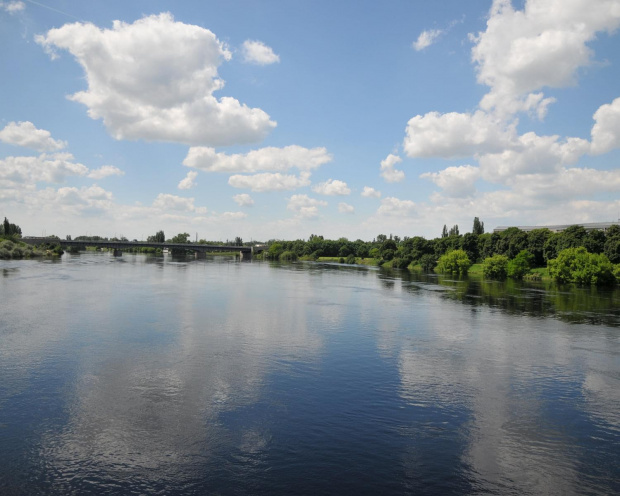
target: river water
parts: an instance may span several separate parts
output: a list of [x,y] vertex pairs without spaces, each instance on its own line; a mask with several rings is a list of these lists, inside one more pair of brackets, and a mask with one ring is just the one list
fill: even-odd
[[449,278],[364,267],[306,263],[283,265],[227,259],[187,260],[126,254],[116,258],[107,253],[88,252],[51,261],[0,261],[0,495],[72,494],[302,494],[620,494],[620,292]]

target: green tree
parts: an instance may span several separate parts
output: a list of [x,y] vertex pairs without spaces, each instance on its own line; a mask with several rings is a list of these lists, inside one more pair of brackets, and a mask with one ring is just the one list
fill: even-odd
[[527,233],[527,249],[534,257],[534,262],[535,266],[542,267],[546,265],[546,261],[544,255],[544,247],[547,240],[552,234],[550,230],[546,228],[539,229],[535,229]]
[[473,223],[472,234],[474,234],[479,235],[484,234],[484,222],[481,222],[478,217],[475,217]]
[[459,234],[459,228],[457,224],[456,224],[449,230],[448,235],[450,236],[454,235],[458,236]]
[[187,244],[190,243],[189,239],[191,234],[187,233],[179,233],[170,240],[171,243]]
[[557,244],[557,251],[559,252],[565,249],[570,248],[576,248],[585,245],[585,241],[587,236],[587,232],[583,226],[573,225],[560,232]]
[[603,252],[609,259],[612,263],[616,264],[620,263],[620,226],[616,225],[612,225],[606,232],[606,240],[604,246]]
[[548,266],[550,276],[560,283],[574,283],[582,285],[603,285],[615,282],[615,278],[613,274],[614,267],[607,257],[603,254],[594,254],[588,253],[585,247],[563,249],[559,254],[557,258],[549,261]]
[[448,236],[448,233],[447,226],[444,224],[442,232],[441,237],[444,238]]
[[486,258],[483,263],[483,274],[485,278],[493,279],[498,280],[502,280],[506,279],[508,272],[508,266],[509,260],[507,256],[499,254],[494,255]]
[[478,260],[480,256],[478,238],[479,238],[478,234],[471,233],[467,233],[462,236],[461,242],[461,247],[467,254],[470,260],[474,262]]
[[507,275],[514,279],[522,279],[525,275],[529,273],[532,266],[533,266],[535,258],[530,252],[526,250],[522,250],[516,255],[514,259],[510,260],[507,267]]
[[437,265],[437,258],[432,254],[425,254],[420,257],[419,262],[423,270],[429,272],[433,271]]
[[438,272],[452,274],[466,274],[471,266],[471,262],[464,250],[457,249],[449,252],[439,258],[436,269]]

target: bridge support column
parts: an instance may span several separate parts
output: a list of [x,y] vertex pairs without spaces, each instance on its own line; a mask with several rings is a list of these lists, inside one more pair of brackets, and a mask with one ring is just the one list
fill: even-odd
[[195,251],[194,254],[194,258],[197,259],[205,259],[206,257],[206,252],[202,251]]
[[251,261],[252,259],[252,252],[248,252],[240,251],[239,253],[240,257],[240,261]]
[[114,257],[118,257],[122,256],[122,251],[119,249],[114,248],[113,251],[113,255]]

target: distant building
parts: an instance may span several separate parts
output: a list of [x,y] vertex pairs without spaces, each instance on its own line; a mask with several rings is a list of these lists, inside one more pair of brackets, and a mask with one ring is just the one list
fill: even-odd
[[576,225],[584,227],[586,231],[599,230],[607,231],[611,226],[615,225],[620,226],[620,220],[615,222],[582,223],[578,223],[562,225],[531,226],[502,226],[496,227],[492,232],[497,233],[501,232],[511,227],[516,227],[521,230],[527,232],[537,229],[541,229],[546,228],[553,232],[560,232],[574,225]]

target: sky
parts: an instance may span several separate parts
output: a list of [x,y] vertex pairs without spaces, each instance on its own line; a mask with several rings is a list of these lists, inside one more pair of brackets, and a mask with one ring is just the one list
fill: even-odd
[[620,0],[444,0],[360,1],[356,0],[234,1],[1,0],[0,15],[0,215],[19,225],[24,235],[95,235],[142,240],[162,229],[168,238],[183,232],[205,240],[307,239],[311,234],[369,240],[381,235],[440,237],[443,226],[458,225],[461,233],[470,232],[477,216],[489,231],[498,226],[615,221],[620,215]]

